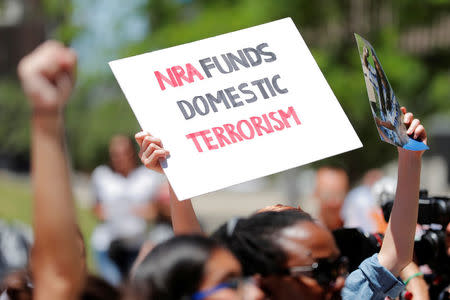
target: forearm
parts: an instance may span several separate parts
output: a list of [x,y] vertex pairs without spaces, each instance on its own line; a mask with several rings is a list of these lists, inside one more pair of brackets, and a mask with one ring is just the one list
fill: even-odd
[[[75,209],[71,193],[69,169],[67,162],[64,141],[63,117],[61,113],[47,114],[35,114],[32,119],[32,167],[34,227],[35,243],[33,253],[33,273],[36,274],[37,286],[39,286],[39,280],[45,281],[52,277],[56,280],[64,281],[65,279],[69,282],[81,274],[82,265],[80,261],[81,257],[80,248],[77,242],[76,220]],[[53,277],[56,273],[60,277]]]
[[170,185],[170,200],[171,214],[173,229],[176,235],[198,233],[203,234],[203,231],[199,223],[190,199],[189,200],[179,201],[173,190]]
[[399,151],[398,179],[396,195],[384,241],[378,257],[381,264],[389,270],[397,277],[400,272],[412,259],[414,244],[414,238],[418,212],[418,201],[420,185],[421,158],[420,154],[401,149]]

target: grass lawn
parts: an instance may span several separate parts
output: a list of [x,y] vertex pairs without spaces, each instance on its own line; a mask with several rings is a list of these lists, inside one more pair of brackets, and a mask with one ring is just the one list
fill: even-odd
[[[30,183],[26,180],[11,178],[0,174],[0,218],[9,221],[16,220],[31,225],[32,221],[31,200],[31,188]],[[77,209],[79,223],[85,239],[88,252],[88,266],[91,271],[95,272],[92,255],[90,248],[90,238],[93,230],[96,224],[96,220],[89,210],[82,209]]]

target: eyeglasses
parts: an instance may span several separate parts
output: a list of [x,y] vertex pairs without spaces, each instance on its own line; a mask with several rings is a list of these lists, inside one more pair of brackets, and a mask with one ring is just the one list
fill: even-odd
[[310,266],[298,266],[289,268],[289,274],[296,277],[299,276],[305,276],[313,278],[322,286],[329,286],[330,284],[335,282],[338,277],[346,277],[348,274],[348,267],[349,261],[347,257],[343,256],[335,260],[331,260],[327,258],[319,259]]
[[201,291],[195,293],[191,296],[191,300],[202,300],[219,291],[223,289],[230,289],[235,290],[238,294],[240,299],[245,299],[245,286],[249,284],[255,284],[253,278],[249,277],[237,277],[232,279],[231,279],[221,283],[207,290]]

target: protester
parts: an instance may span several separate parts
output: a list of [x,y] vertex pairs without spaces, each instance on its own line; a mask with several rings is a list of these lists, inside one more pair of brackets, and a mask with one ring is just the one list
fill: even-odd
[[64,119],[63,110],[74,86],[77,57],[72,50],[55,41],[47,41],[38,47],[30,54],[20,61],[18,72],[24,91],[31,104],[31,130],[32,148],[31,152],[32,166],[34,234],[35,239],[31,254],[30,270],[19,273],[6,282],[6,288],[1,297],[12,300],[32,299],[39,300],[49,299],[62,300],[74,299],[93,300],[119,300],[119,292],[101,279],[87,275],[84,242],[77,223],[75,208],[70,185],[70,175],[64,139]]
[[81,256],[77,233],[76,217],[73,199],[71,193],[68,163],[65,150],[63,120],[63,108],[71,93],[74,82],[76,62],[76,56],[73,51],[54,41],[49,41],[38,47],[34,52],[22,59],[18,71],[24,91],[31,103],[32,166],[34,233],[35,239],[31,269],[33,276],[33,299],[77,299],[83,287],[85,278],[85,268]]
[[[246,219],[231,221],[219,228],[212,236],[226,244],[243,264],[244,274],[249,275],[257,274],[261,276],[261,286],[267,296],[271,299],[335,299],[343,287],[344,279],[338,277],[346,275],[347,269],[344,262],[339,258],[339,251],[330,232],[321,225],[314,222],[310,215],[295,209],[259,213]],[[317,261],[322,272],[316,278],[316,271],[313,267]],[[334,275],[326,273],[334,271]]]
[[180,236],[171,239],[155,247],[139,266],[128,287],[128,299],[137,300],[145,299],[166,300],[189,299],[195,300],[222,299],[236,300],[241,299],[263,299],[263,293],[249,280],[241,277],[242,273],[240,263],[228,250],[212,239],[198,235]]
[[[399,162],[398,183],[395,202],[382,247],[378,254],[365,260],[356,271],[352,272],[345,282],[345,286],[342,292],[343,299],[382,299],[386,296],[396,297],[404,289],[404,284],[396,278],[400,272],[412,259],[415,226],[417,217],[421,162],[422,152],[415,152],[398,148],[399,156]],[[275,230],[275,234],[269,234],[273,245],[284,251],[284,256],[288,260],[278,260],[281,264],[278,269],[291,270],[292,267],[301,267],[296,269],[313,271],[323,261],[334,262],[339,253],[330,232],[316,223],[303,217],[301,221],[294,222],[285,226],[286,233],[280,237],[279,232]],[[295,297],[306,299],[311,299],[327,297],[336,297],[337,289],[329,288],[338,286],[337,280],[324,287],[320,285],[318,280],[307,276],[302,272],[294,274],[295,280],[287,280],[294,284],[298,284],[296,288],[287,289],[283,283],[285,276],[280,277],[277,291],[284,293],[279,299],[290,299]],[[168,157],[169,153],[162,145],[161,141],[147,133],[141,132],[136,135],[136,139],[141,148],[140,155],[141,160],[146,167],[156,171],[163,172],[158,161]],[[172,212],[173,224],[175,232],[202,232],[192,207],[190,200],[179,202],[172,190]],[[426,143],[426,133],[424,128],[417,119],[413,119],[413,115],[402,108],[405,115],[404,121],[409,133]],[[248,243],[254,250],[250,255],[258,255],[258,251],[263,251],[268,244]],[[292,292],[289,298],[286,293]],[[279,241],[287,241],[283,244]],[[283,211],[278,214],[287,213]]]
[[322,167],[318,169],[316,177],[316,185],[314,195],[319,205],[318,220],[322,222],[329,230],[334,230],[343,227],[343,221],[341,217],[341,210],[349,188],[349,179],[345,170],[338,167],[326,166],[328,167]]
[[133,142],[130,138],[124,135],[117,135],[112,138],[109,146],[110,166],[104,165],[97,167],[92,174],[92,184],[96,201],[94,212],[97,217],[102,223],[97,226],[92,236],[92,245],[97,265],[97,269],[103,277],[112,284],[118,285],[127,274],[137,256],[139,249],[147,238],[147,223],[156,220],[158,213],[158,205],[160,190],[163,186],[164,179],[160,174],[148,170],[142,166],[138,166],[138,161]]

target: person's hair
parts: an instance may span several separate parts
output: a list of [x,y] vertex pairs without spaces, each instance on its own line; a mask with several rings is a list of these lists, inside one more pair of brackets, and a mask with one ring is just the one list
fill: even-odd
[[287,255],[277,241],[280,231],[303,221],[313,221],[310,215],[299,210],[286,210],[277,212],[265,212],[256,214],[248,218],[236,220],[231,220],[217,229],[213,234],[212,237],[219,241],[231,251],[241,263],[244,275],[249,276],[256,274],[264,276],[273,275],[282,275],[287,273],[286,267]]
[[121,295],[119,290],[111,285],[103,279],[93,275],[87,275],[84,287],[79,300],[119,300]]
[[154,248],[137,268],[135,273],[127,285],[126,290],[126,299],[141,300],[172,300],[189,299],[198,289],[204,276],[205,267],[214,250],[221,248],[220,244],[212,239],[198,235],[187,235],[183,236],[178,236],[160,244]]

